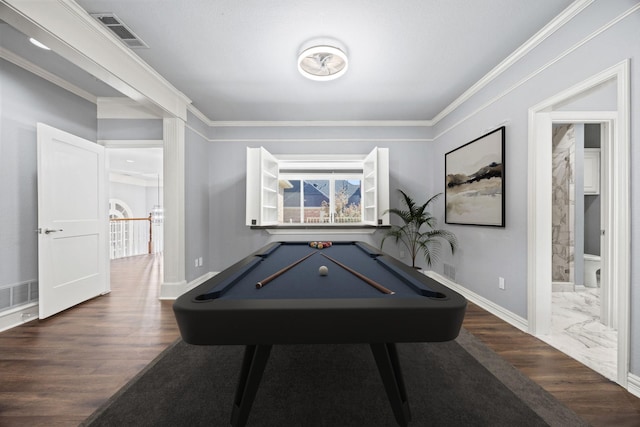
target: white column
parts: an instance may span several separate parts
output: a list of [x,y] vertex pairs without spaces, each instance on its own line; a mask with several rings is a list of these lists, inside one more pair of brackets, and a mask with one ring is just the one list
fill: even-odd
[[163,123],[164,157],[164,246],[163,254],[164,262],[164,278],[160,294],[160,299],[172,299],[180,295],[186,290],[185,261],[185,123],[179,118],[164,118]]

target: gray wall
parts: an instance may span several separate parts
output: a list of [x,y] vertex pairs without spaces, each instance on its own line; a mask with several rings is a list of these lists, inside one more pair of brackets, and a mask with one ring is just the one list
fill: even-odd
[[[527,318],[527,171],[528,108],[626,59],[631,57],[631,100],[640,99],[640,69],[632,64],[640,62],[640,45],[637,40],[640,26],[640,12],[636,12],[571,51],[572,47],[636,3],[628,1],[601,1],[595,3],[554,34],[459,108],[436,125],[435,157],[442,158],[446,152],[476,138],[506,120],[506,227],[502,229],[456,226],[450,226],[462,242],[461,254],[456,261],[457,273],[456,281],[476,293],[520,316]],[[637,263],[631,262],[631,373],[640,374],[640,273]],[[632,220],[631,259],[637,259],[637,252],[640,247],[640,178],[638,168],[631,168],[631,216]],[[632,102],[631,143],[631,164],[637,164],[640,159],[640,124],[637,103]],[[587,110],[596,110],[598,100],[587,94],[571,103],[571,110],[583,106]],[[443,166],[436,161],[435,176],[437,189],[443,187]],[[498,277],[506,278],[506,290],[498,290]],[[610,97],[605,97],[602,109],[611,109]]]
[[98,140],[163,140],[163,121],[159,119],[100,119],[98,129]]
[[37,279],[37,220],[36,123],[41,122],[92,141],[96,141],[97,130],[96,105],[72,94],[0,58],[0,204],[0,285],[12,284]]
[[[188,119],[185,140],[185,162],[186,166],[185,175],[185,269],[187,282],[195,279],[210,271],[216,271],[211,265],[211,257],[209,252],[210,242],[213,238],[210,227],[214,226],[219,227],[224,226],[224,222],[212,223],[210,215],[209,187],[214,184],[210,182],[210,154],[212,146],[201,133],[202,129],[201,124],[196,118],[190,115]],[[196,267],[194,260],[203,257],[203,265]]]

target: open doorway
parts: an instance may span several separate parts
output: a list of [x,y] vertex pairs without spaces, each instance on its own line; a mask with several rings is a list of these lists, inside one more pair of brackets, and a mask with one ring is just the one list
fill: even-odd
[[144,148],[136,147],[134,148],[107,148],[107,167],[109,175],[110,235],[110,259],[114,259],[142,255],[162,256],[164,241],[163,225],[164,221],[163,196],[163,149],[159,147]]
[[[608,284],[615,283],[602,297],[604,305],[612,307],[608,314],[612,327],[618,330],[616,369],[614,381],[626,388],[628,383],[630,310],[629,300],[630,286],[630,254],[629,250],[630,208],[629,194],[630,168],[628,153],[630,148],[629,125],[630,110],[629,71],[629,61],[624,61],[530,108],[529,113],[529,158],[528,162],[529,180],[528,251],[528,319],[530,332],[537,336],[547,335],[551,329],[552,265],[550,251],[551,246],[552,140],[552,123],[603,123],[609,136],[602,150],[602,161],[607,172],[602,177],[606,196],[602,203],[603,256],[601,260],[601,280]],[[590,99],[607,99],[608,109],[597,111],[592,108],[579,108],[584,105],[584,99],[595,93],[602,96]]]
[[552,263],[551,326],[548,333],[537,335],[544,341],[583,363],[614,382],[617,374],[617,330],[612,327],[614,322],[609,314],[616,312],[613,303],[617,299],[608,297],[616,294],[615,283],[608,283],[608,274],[602,274],[610,264],[607,251],[601,212],[602,200],[608,199],[607,186],[600,183],[610,181],[606,162],[601,162],[601,152],[609,149],[609,123],[554,122],[552,126],[552,192],[551,196],[552,218],[551,249]]

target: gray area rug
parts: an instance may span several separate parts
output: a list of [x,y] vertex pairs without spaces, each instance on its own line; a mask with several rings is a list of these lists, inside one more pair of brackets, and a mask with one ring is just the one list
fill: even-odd
[[[446,343],[397,344],[412,415],[411,426],[587,426],[585,422],[536,384],[531,381],[463,329],[457,340]],[[248,426],[397,426],[369,346],[355,345],[301,345],[274,346],[249,417]],[[165,351],[81,425],[89,426],[229,426],[231,409],[243,354],[242,346],[191,346],[179,340]]]

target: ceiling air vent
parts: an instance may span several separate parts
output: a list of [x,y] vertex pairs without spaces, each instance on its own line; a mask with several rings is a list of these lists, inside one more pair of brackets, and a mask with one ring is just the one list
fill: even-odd
[[130,48],[148,48],[148,45],[136,35],[113,13],[93,13],[91,15],[107,28],[111,30],[116,36]]

